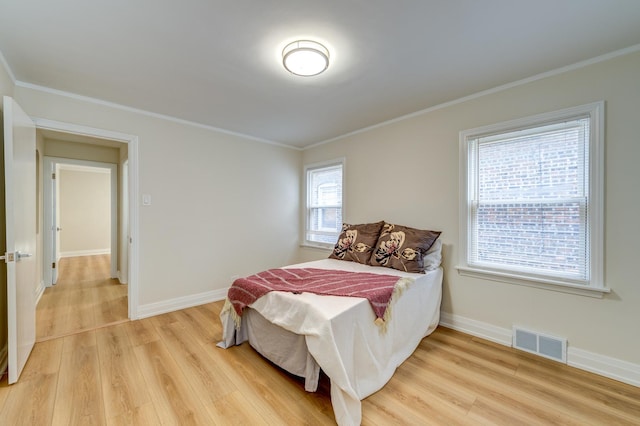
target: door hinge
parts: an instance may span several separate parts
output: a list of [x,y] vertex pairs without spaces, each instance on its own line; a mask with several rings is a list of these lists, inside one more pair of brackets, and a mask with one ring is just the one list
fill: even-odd
[[7,263],[14,262],[15,260],[15,253],[6,253],[2,256],[0,256],[0,260],[4,260],[6,264]]
[[54,261],[52,264],[52,268],[55,269],[56,268],[56,264]]
[[52,179],[56,180],[54,179],[56,179],[56,174],[54,173],[52,173]]

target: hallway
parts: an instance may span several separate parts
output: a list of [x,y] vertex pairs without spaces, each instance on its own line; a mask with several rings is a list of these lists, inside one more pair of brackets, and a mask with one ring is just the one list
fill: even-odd
[[36,341],[43,341],[84,331],[94,329],[128,320],[128,309],[127,298],[128,286],[120,284],[117,279],[110,278],[110,255],[105,255],[86,256],[62,258],[59,263],[59,275],[57,284],[46,289],[37,306],[36,313]]

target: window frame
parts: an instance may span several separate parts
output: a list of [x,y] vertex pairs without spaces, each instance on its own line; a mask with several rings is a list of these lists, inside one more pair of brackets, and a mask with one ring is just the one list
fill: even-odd
[[304,227],[301,242],[301,246],[325,249],[332,249],[336,243],[326,243],[314,241],[308,239],[308,232],[310,231],[311,213],[311,192],[309,187],[310,183],[309,176],[310,172],[340,166],[342,174],[341,185],[341,206],[327,206],[332,207],[340,208],[342,221],[335,236],[336,242],[341,230],[342,222],[344,222],[345,202],[345,177],[346,161],[344,157],[336,159],[308,164],[304,165],[303,169],[304,185],[304,198],[305,202],[303,210],[303,219]]
[[[604,100],[593,103],[466,130],[459,132],[459,169],[460,173],[459,190],[459,256],[457,268],[459,274],[472,277],[593,297],[600,297],[611,291],[604,284],[604,107]],[[589,229],[589,259],[590,275],[587,285],[579,284],[557,277],[546,277],[526,272],[487,267],[475,264],[471,265],[469,261],[469,254],[472,247],[472,204],[471,200],[472,186],[471,167],[473,163],[470,157],[470,140],[485,136],[529,129],[576,118],[582,116],[588,116],[590,121],[589,129],[588,162],[588,212],[587,225]]]

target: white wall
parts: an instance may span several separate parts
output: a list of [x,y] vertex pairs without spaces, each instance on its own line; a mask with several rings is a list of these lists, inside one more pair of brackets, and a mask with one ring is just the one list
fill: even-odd
[[250,274],[266,268],[281,266],[292,262],[296,254],[298,242],[301,151],[267,144],[216,131],[51,93],[18,86],[14,96],[30,116],[72,123],[139,136],[139,193],[152,195],[151,206],[140,206],[139,277],[139,300],[142,307],[226,288],[230,285],[232,276]]
[[[638,242],[640,238],[640,200],[638,196],[640,145],[637,134],[640,105],[640,52],[631,54],[433,110],[306,150],[303,154],[303,163],[309,163],[346,156],[346,221],[356,223],[383,219],[415,227],[443,231],[445,280],[442,312],[507,330],[514,324],[534,330],[568,338],[570,350],[575,348],[634,364],[640,368],[640,341],[637,329],[640,319],[640,282],[635,265],[640,257]],[[461,130],[593,102],[600,100],[606,101],[606,247],[606,284],[613,292],[599,299],[460,276],[455,268],[458,254],[458,137]],[[324,257],[327,253],[301,248],[298,260]]]
[[60,212],[59,222],[62,229],[59,234],[60,244],[60,253],[61,257],[87,255],[101,253],[109,253],[111,246],[111,178],[108,168],[101,172],[77,170],[71,170],[63,168],[59,174],[60,192],[59,196]]

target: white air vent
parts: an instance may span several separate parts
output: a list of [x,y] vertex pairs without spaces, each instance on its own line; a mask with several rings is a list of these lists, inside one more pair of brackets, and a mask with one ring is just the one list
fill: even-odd
[[551,359],[559,362],[566,363],[566,349],[567,343],[566,339],[527,330],[514,326],[513,329],[513,347]]

